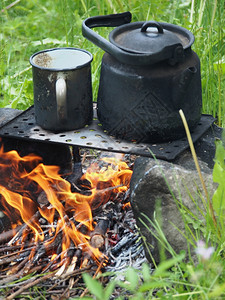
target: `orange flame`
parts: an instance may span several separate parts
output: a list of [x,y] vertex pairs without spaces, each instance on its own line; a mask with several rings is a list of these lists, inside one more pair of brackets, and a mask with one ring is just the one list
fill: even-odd
[[[33,232],[32,243],[42,241],[45,247],[50,247],[52,244],[57,243],[57,237],[61,234],[62,248],[61,260],[63,260],[65,252],[70,248],[72,242],[76,246],[89,253],[94,259],[99,260],[103,255],[97,248],[93,248],[89,243],[90,237],[90,232],[94,230],[93,224],[92,211],[108,201],[113,193],[124,192],[129,188],[129,184],[132,173],[126,163],[112,158],[105,158],[104,161],[108,164],[108,168],[100,169],[97,164],[93,164],[82,177],[81,180],[85,180],[90,183],[88,195],[71,192],[71,187],[69,183],[59,175],[59,167],[55,166],[48,166],[41,163],[41,158],[33,154],[21,158],[16,151],[4,152],[3,147],[0,148],[0,202],[4,207],[3,211],[12,220],[12,227],[25,222]],[[49,223],[49,239],[45,242],[45,235],[38,220],[33,217],[36,212]],[[46,198],[49,205],[41,205],[38,201],[38,196],[42,193]],[[83,225],[87,230],[83,234],[80,229]],[[52,260],[56,258],[56,253],[52,253]]]

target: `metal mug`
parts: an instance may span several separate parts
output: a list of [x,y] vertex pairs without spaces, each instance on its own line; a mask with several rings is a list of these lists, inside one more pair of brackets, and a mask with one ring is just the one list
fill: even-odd
[[81,128],[91,123],[93,116],[91,69],[92,54],[85,50],[81,49],[66,47],[68,48],[56,48],[40,51],[34,54],[30,58],[30,64],[32,65],[33,77],[34,99],[34,110],[36,123],[44,129],[56,132],[59,132],[73,130]]

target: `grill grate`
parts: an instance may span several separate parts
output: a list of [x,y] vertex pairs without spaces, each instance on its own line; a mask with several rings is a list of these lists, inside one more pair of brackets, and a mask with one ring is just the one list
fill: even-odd
[[[128,153],[138,155],[151,157],[153,153],[157,158],[167,160],[169,161],[174,159],[181,153],[189,147],[189,145],[186,137],[181,139],[165,143],[150,144],[144,143],[139,143],[137,144],[118,139],[114,137],[107,135],[107,132],[103,130],[98,118],[94,118],[92,124],[82,129],[58,133],[54,133],[47,131],[36,125],[33,106],[28,109],[0,128],[0,136],[5,137],[19,138],[21,139],[64,144],[86,148],[94,148],[99,150],[115,152]],[[199,123],[192,134],[193,143],[195,142],[208,130],[215,120],[211,115],[202,115]],[[96,116],[96,109],[94,109],[95,114]]]

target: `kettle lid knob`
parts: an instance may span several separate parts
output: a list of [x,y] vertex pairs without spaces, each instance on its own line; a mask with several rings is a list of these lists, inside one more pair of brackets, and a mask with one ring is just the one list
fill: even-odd
[[156,27],[158,29],[158,33],[161,33],[162,35],[163,31],[163,27],[158,22],[154,21],[148,21],[144,23],[141,28],[141,32],[146,32],[147,28],[150,27]]

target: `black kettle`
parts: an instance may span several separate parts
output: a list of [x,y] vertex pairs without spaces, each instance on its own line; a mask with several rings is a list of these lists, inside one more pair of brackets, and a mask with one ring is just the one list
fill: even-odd
[[[171,24],[152,21],[146,22],[131,22],[131,12],[87,18],[82,25],[82,32],[85,37],[107,52],[103,55],[97,103],[98,117],[103,127],[111,135],[130,141],[156,143],[179,139],[185,134],[179,112],[182,108],[188,122],[190,130],[194,129],[200,120],[202,99],[201,86],[200,63],[198,56],[191,49],[194,39],[193,33],[184,28]],[[90,28],[103,27],[117,27],[109,34],[109,41],[103,38]]]

